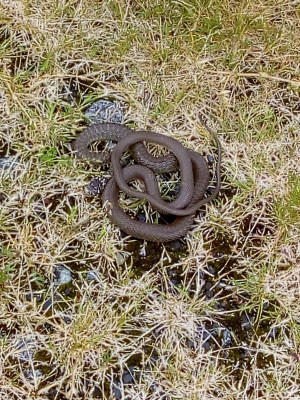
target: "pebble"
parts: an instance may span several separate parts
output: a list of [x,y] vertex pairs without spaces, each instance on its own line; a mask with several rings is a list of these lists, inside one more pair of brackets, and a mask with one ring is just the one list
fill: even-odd
[[134,366],[130,366],[128,372],[123,373],[122,378],[123,383],[126,384],[133,383],[134,381],[133,375],[134,373]]
[[209,274],[214,275],[215,275],[216,271],[216,269],[214,267],[210,266],[208,266],[207,270]]
[[115,261],[117,262],[118,266],[120,266],[124,264],[128,256],[125,255],[120,253],[116,253],[115,256]]
[[119,105],[115,102],[107,100],[102,99],[93,103],[85,112],[85,116],[89,119],[92,124],[108,122],[121,124],[123,121],[123,114],[121,109]]
[[17,167],[18,163],[18,158],[13,156],[6,156],[8,157],[4,157],[0,158],[0,169],[4,170],[8,170],[9,169],[13,170]]
[[279,332],[279,328],[277,327],[272,327],[267,336],[267,339],[274,339],[278,336]]
[[17,350],[14,355],[22,362],[27,362],[33,360],[35,352],[37,348],[37,344],[35,339],[31,337],[22,337],[17,341],[16,346],[16,350]]
[[198,335],[198,340],[200,340],[200,344],[201,344],[203,348],[207,350],[210,349],[211,345],[209,341],[210,338],[211,340],[212,335],[208,329],[204,327],[200,326],[198,328],[198,332],[197,337]]
[[223,329],[222,340],[223,344],[225,347],[229,347],[232,346],[232,339],[230,331],[226,328]]
[[215,160],[214,156],[210,155],[207,155],[207,159],[209,164],[213,164],[215,161]]
[[58,285],[61,285],[66,284],[72,281],[72,277],[71,272],[64,264],[56,264],[54,270],[55,283]]
[[254,317],[248,316],[247,314],[243,314],[242,317],[242,328],[245,330],[251,330],[253,327]]
[[116,400],[120,400],[122,398],[122,394],[120,388],[120,382],[115,380],[113,381],[112,390],[113,392]]
[[145,246],[142,246],[141,250],[139,251],[139,255],[142,257],[146,257],[147,254]]
[[24,374],[25,378],[31,381],[37,379],[35,378],[40,378],[44,375],[43,374],[42,370],[38,369],[36,370],[24,370]]
[[145,215],[141,214],[138,215],[138,220],[141,222],[146,222],[146,218]]
[[96,177],[92,179],[88,185],[88,189],[91,194],[95,196],[97,195],[101,195],[109,179],[110,178],[102,177]]
[[89,271],[88,271],[86,276],[86,280],[93,281],[100,281],[100,276],[99,271],[95,270],[91,270]]
[[46,311],[47,311],[51,308],[53,304],[52,299],[48,299],[48,301],[47,299],[43,305],[43,309]]

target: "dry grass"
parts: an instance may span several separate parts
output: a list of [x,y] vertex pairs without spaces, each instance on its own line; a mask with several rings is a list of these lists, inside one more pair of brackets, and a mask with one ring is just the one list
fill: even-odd
[[[1,171],[0,192],[0,399],[115,399],[201,399],[300,399],[299,378],[300,339],[299,274],[300,182],[299,178],[300,78],[299,64],[300,2],[287,0],[231,1],[188,0],[80,1],[0,0],[0,156],[15,157],[15,167]],[[84,124],[83,110],[98,98],[115,99],[123,106],[126,125],[141,129],[151,129],[177,138],[187,146],[207,154],[214,152],[210,138],[199,122],[199,113],[218,134],[224,150],[222,171],[223,189],[218,199],[199,214],[193,231],[188,235],[186,253],[160,245],[159,249],[129,238],[123,240],[118,229],[110,224],[97,199],[86,196],[87,182],[102,169],[77,160],[71,153],[71,142]],[[58,288],[53,278],[55,264],[64,263],[73,273],[73,283]],[[98,281],[87,281],[85,277],[88,270],[98,270]],[[130,371],[135,381],[127,383],[123,376]],[[245,318],[252,318],[252,329],[245,328]],[[173,274],[179,282],[171,284]]]

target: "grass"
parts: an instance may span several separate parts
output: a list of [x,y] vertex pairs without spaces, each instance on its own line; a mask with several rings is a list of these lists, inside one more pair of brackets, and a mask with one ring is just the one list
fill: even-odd
[[[0,0],[0,157],[13,157],[15,165],[0,172],[0,399],[68,400],[79,399],[239,399],[299,399],[300,330],[299,325],[299,133],[300,117],[299,28],[300,6],[298,2],[285,0],[233,1],[188,0],[86,1],[12,1]],[[122,106],[125,125],[139,129],[152,130],[175,137],[188,147],[207,154],[215,154],[213,143],[198,118],[199,114],[218,135],[223,146],[222,191],[216,200],[199,213],[194,228],[183,241],[164,247],[121,236],[117,227],[111,225],[98,199],[88,196],[86,186],[93,176],[106,173],[97,165],[91,165],[73,156],[71,142],[85,126],[84,110],[98,98],[113,99]],[[72,271],[73,281],[63,286],[55,285],[54,274],[56,264],[64,264]],[[131,213],[140,210],[155,221],[157,216],[146,204],[125,198],[124,205]],[[90,270],[98,270],[98,280],[90,281],[85,277]]]

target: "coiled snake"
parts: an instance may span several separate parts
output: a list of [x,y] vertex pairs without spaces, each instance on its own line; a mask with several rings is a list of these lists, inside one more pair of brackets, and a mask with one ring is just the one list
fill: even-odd
[[[216,141],[218,146],[218,156],[216,172],[217,182],[212,194],[204,198],[204,195],[209,183],[209,172],[207,163],[202,155],[186,148],[173,138],[153,132],[143,131],[134,131],[122,125],[110,123],[100,123],[87,128],[75,139],[74,148],[79,157],[103,163],[111,163],[113,175],[108,182],[102,195],[102,200],[111,221],[126,233],[134,237],[160,243],[174,240],[186,235],[193,223],[197,210],[202,206],[216,197],[220,189],[220,173],[221,149],[219,141],[215,134],[205,125]],[[133,219],[119,206],[119,194],[121,190],[132,196],[147,200],[155,210],[175,216],[175,220],[168,224],[153,224]],[[174,200],[168,202],[163,200],[160,194],[155,174],[173,171],[180,168],[181,183],[179,194]],[[99,153],[91,151],[89,147],[92,143],[100,140],[109,140],[118,142],[111,153],[103,152]],[[149,153],[143,142],[157,143],[169,149],[170,153],[165,156],[155,157]],[[124,152],[129,149],[136,163],[122,168],[120,160]],[[135,180],[140,180],[144,182],[145,188],[143,192],[135,189],[127,184]]]

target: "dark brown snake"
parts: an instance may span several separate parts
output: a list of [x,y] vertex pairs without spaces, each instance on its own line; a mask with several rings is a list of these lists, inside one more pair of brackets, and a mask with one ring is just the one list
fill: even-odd
[[[107,164],[111,161],[113,175],[108,182],[102,195],[102,199],[111,221],[126,233],[134,237],[160,243],[174,240],[186,235],[193,223],[197,210],[216,197],[220,189],[221,183],[220,175],[221,149],[220,143],[216,135],[205,125],[216,141],[218,148],[218,157],[216,169],[217,182],[212,194],[204,198],[204,195],[209,183],[209,172],[207,163],[203,156],[182,146],[177,140],[154,132],[134,131],[125,126],[111,123],[104,123],[89,126],[75,139],[74,148],[79,157]],[[135,197],[147,200],[155,210],[175,216],[175,220],[169,224],[153,224],[132,219],[119,205],[119,194],[120,190]],[[163,200],[160,194],[155,174],[173,171],[179,168],[181,177],[180,191],[176,199],[168,202]],[[94,141],[109,140],[118,142],[111,153],[104,152],[98,153],[90,150],[89,147]],[[157,143],[169,149],[170,153],[165,156],[157,157],[151,155],[148,151],[143,142]],[[130,150],[136,163],[122,168],[120,160],[124,152]],[[140,180],[144,182],[146,189],[142,192],[130,187],[128,183],[135,180]]]

